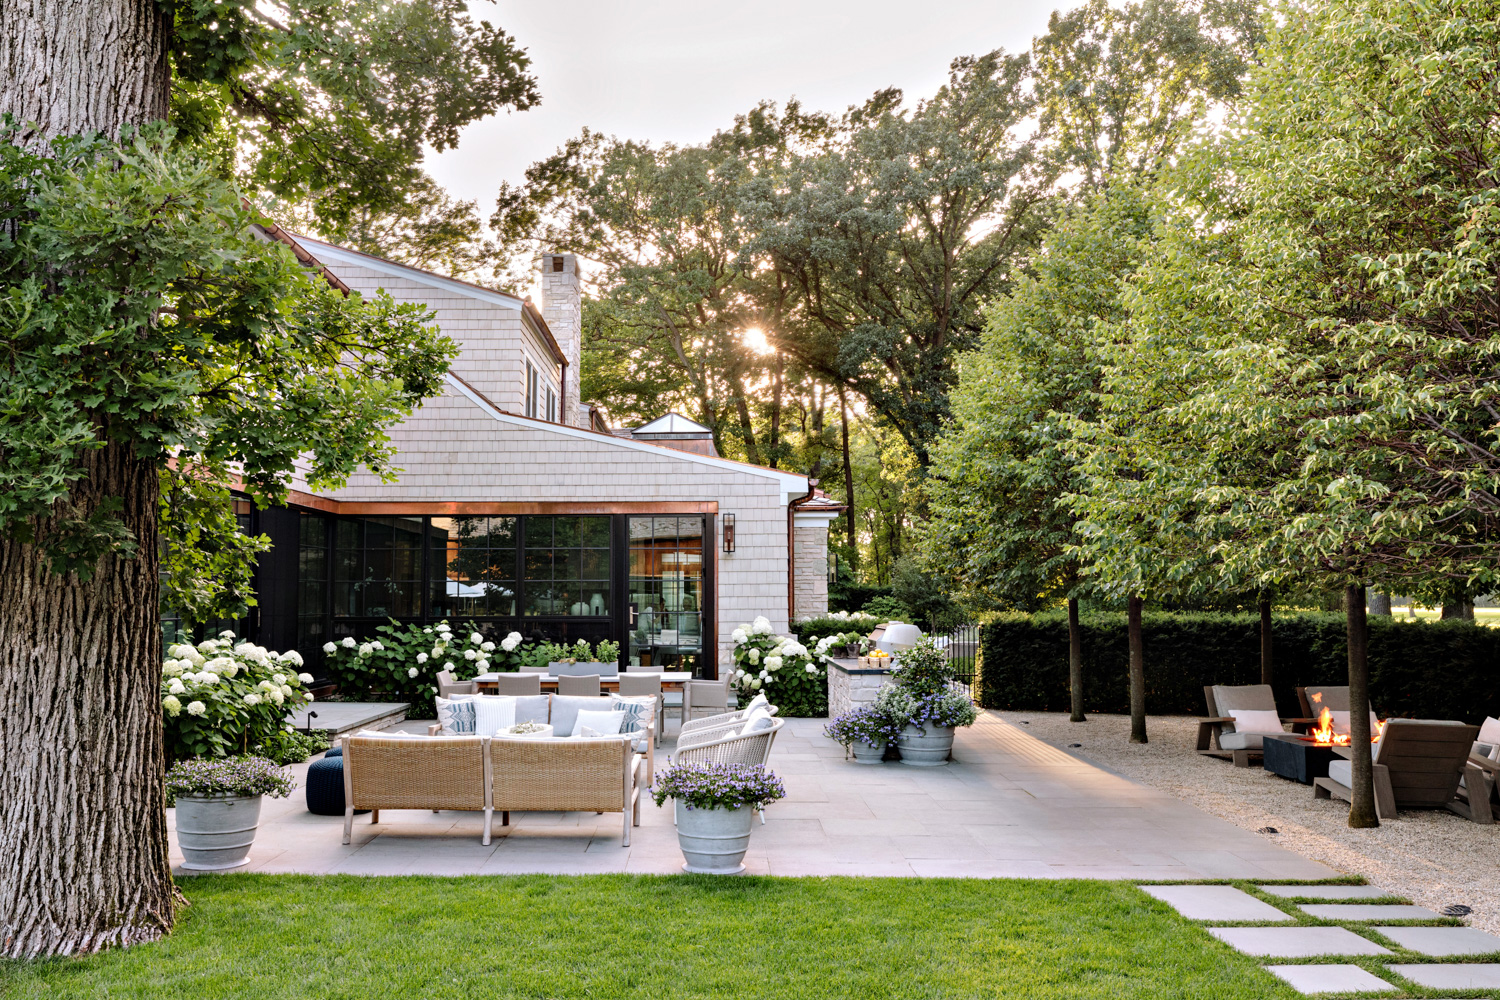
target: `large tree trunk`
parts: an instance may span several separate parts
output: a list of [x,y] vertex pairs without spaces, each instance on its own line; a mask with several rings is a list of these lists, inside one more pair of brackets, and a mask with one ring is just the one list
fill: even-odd
[[111,496],[124,500],[123,520],[139,542],[136,558],[105,557],[90,580],[51,573],[38,546],[0,538],[0,940],[0,952],[11,957],[66,954],[157,939],[172,926],[174,909],[163,793],[164,752],[159,694],[161,643],[158,603],[157,467],[134,458],[124,446],[112,445],[90,454],[88,480],[74,488],[71,514],[86,514]]
[[1069,633],[1069,672],[1071,707],[1070,721],[1075,722],[1087,721],[1084,710],[1083,683],[1082,639],[1077,598],[1070,597],[1067,601]]
[[1384,592],[1376,592],[1369,595],[1368,615],[1392,617],[1392,610],[1391,594]]
[[1140,596],[1131,596],[1129,600],[1127,613],[1129,654],[1129,687],[1131,722],[1131,743],[1148,743],[1146,725],[1143,633],[1141,620],[1143,600]]
[[11,113],[19,122],[36,124],[22,135],[25,145],[36,147],[58,135],[103,132],[115,137],[123,126],[136,126],[167,118],[170,82],[167,59],[170,22],[153,0],[5,0],[0,3],[0,114]]
[[[124,502],[120,515],[139,544],[136,558],[105,557],[88,580],[53,574],[37,546],[0,538],[0,954],[7,956],[66,954],[157,939],[173,926],[175,898],[169,863],[163,788],[163,741],[158,690],[161,660],[158,597],[157,468],[117,444],[88,454],[86,474],[57,513],[84,516],[112,497]],[[95,131],[117,137],[123,128],[166,118],[170,83],[167,58],[170,18],[154,0],[0,0],[0,111],[32,124],[21,140],[37,150],[54,136]],[[54,526],[46,518],[35,525],[41,535]]]
[[1259,601],[1260,625],[1260,653],[1261,683],[1268,686],[1273,684],[1274,671],[1273,658],[1273,626],[1271,601]]
[[1369,701],[1368,639],[1365,587],[1350,586],[1346,590],[1346,606],[1350,723],[1350,748],[1352,752],[1351,797],[1348,825],[1353,828],[1378,827],[1379,823],[1374,800]]
[[856,529],[854,487],[850,450],[849,424],[846,398],[844,390],[841,386],[839,390],[841,426],[841,438],[845,500],[848,509],[845,514],[847,543],[851,550],[851,557],[857,563]]

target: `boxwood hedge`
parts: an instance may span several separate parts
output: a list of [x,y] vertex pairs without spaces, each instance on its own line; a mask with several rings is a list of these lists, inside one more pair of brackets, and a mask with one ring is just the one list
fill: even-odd
[[[1487,715],[1500,715],[1500,631],[1465,621],[1415,621],[1373,616],[1370,620],[1371,697],[1379,715],[1480,721]],[[1148,612],[1142,618],[1149,714],[1205,714],[1203,689],[1206,685],[1259,683],[1259,617],[1255,614]],[[981,663],[977,691],[984,708],[1064,712],[1069,709],[1067,620],[1064,613],[1002,613],[990,616],[981,629]],[[1274,689],[1282,715],[1299,715],[1295,686],[1348,683],[1344,615],[1306,613],[1275,616],[1273,627]],[[1128,713],[1126,616],[1119,613],[1093,613],[1082,617],[1085,702],[1088,712]]]

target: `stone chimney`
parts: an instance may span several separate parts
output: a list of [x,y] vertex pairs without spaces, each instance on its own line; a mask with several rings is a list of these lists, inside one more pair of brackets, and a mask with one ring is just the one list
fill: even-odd
[[561,422],[573,426],[588,426],[580,404],[581,314],[581,296],[576,256],[572,254],[545,254],[540,258],[542,315],[568,361],[566,376],[566,391],[562,402]]

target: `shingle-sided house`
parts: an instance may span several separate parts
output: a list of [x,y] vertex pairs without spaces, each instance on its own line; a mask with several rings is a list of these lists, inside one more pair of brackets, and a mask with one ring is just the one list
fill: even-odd
[[355,293],[388,292],[393,298],[430,307],[442,331],[462,347],[440,394],[390,432],[400,476],[394,483],[360,472],[340,489],[317,493],[298,481],[286,508],[250,513],[249,529],[272,537],[256,576],[260,604],[249,627],[260,643],[315,654],[328,639],[368,635],[386,619],[476,621],[488,632],[621,642],[621,665],[685,665],[710,678],[729,660],[730,632],[760,614],[784,631],[790,619],[827,610],[827,527],[842,511],[802,475],[724,459],[715,454],[709,430],[675,413],[633,430],[611,430],[577,395],[582,312],[576,258],[563,253],[542,258],[542,307],[501,292],[297,236],[298,255]]

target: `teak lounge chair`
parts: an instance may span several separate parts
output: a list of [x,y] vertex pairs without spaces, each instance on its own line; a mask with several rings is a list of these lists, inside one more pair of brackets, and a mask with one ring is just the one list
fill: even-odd
[[1304,718],[1284,719],[1277,717],[1276,729],[1272,731],[1268,725],[1257,729],[1248,728],[1242,723],[1237,726],[1232,712],[1243,711],[1275,714],[1277,710],[1273,693],[1270,685],[1247,685],[1239,686],[1213,685],[1204,688],[1208,717],[1198,722],[1197,751],[1201,754],[1232,760],[1236,767],[1248,767],[1252,757],[1263,757],[1263,737],[1279,735],[1285,732],[1282,723],[1303,724],[1310,720]]
[[[1374,789],[1377,815],[1381,820],[1395,818],[1398,809],[1447,809],[1483,825],[1494,821],[1487,796],[1472,796],[1468,802],[1455,797],[1462,777],[1470,788],[1487,788],[1484,769],[1468,760],[1480,727],[1453,721],[1389,719],[1378,741],[1372,746]],[[1321,799],[1351,800],[1352,759],[1331,760],[1327,776],[1314,781],[1314,796]],[[1345,758],[1351,751],[1341,746],[1335,751]]]

